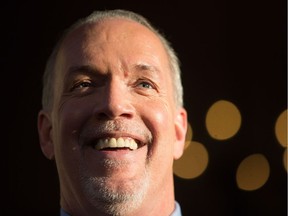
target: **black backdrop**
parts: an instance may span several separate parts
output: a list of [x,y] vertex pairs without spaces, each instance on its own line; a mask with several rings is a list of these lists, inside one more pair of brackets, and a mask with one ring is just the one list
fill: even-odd
[[[144,15],[170,39],[182,62],[183,80],[185,95],[184,100],[189,116],[189,121],[193,128],[193,139],[203,142],[210,153],[208,170],[201,176],[192,180],[185,180],[175,176],[176,199],[181,203],[183,216],[194,215],[263,215],[284,216],[287,212],[287,173],[283,165],[283,156],[284,148],[278,144],[273,131],[276,119],[287,107],[286,35],[286,0],[266,1],[255,0],[245,1],[212,0],[196,1],[123,1],[119,0],[107,1],[34,1],[14,1],[1,3],[2,16],[1,27],[2,48],[1,67],[2,83],[1,87],[2,127],[1,185],[3,189],[0,215],[57,215],[59,211],[59,194],[55,166],[42,155],[39,147],[36,126],[37,113],[41,106],[41,77],[46,60],[62,31],[79,18],[90,14],[93,10],[118,8],[131,9]],[[205,127],[205,115],[211,104],[220,99],[228,100],[236,104],[241,111],[243,123],[240,130],[235,138],[222,142],[211,140]],[[243,157],[253,153],[262,153],[268,158],[271,170],[268,182],[258,190],[250,192],[239,190],[235,182],[235,171]]]

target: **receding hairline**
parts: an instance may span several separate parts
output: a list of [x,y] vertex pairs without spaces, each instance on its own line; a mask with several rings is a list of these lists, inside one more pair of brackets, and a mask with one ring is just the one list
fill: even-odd
[[181,82],[181,76],[180,63],[177,55],[170,43],[162,33],[150,23],[151,22],[140,14],[130,11],[115,9],[117,10],[100,11],[96,11],[91,14],[90,15],[79,20],[64,31],[58,42],[54,48],[53,51],[48,60],[43,78],[44,84],[42,100],[43,109],[44,108],[50,109],[53,103],[54,94],[52,89],[53,81],[55,77],[56,63],[58,56],[59,51],[68,35],[72,33],[78,29],[84,26],[89,26],[89,23],[93,25],[107,20],[120,19],[126,20],[142,26],[152,33],[159,40],[165,51],[167,56],[170,67],[172,79],[175,78],[173,85],[175,89],[175,101],[178,106],[183,106],[183,88]]
[[119,22],[119,25],[123,24],[123,26],[127,26],[127,22],[133,25],[135,25],[131,28],[135,31],[135,27],[138,28],[136,32],[141,28],[144,30],[140,30],[147,35],[152,36],[153,40],[157,42],[163,49],[167,57],[168,60],[169,58],[168,53],[166,48],[158,34],[154,31],[148,27],[136,21],[129,18],[123,17],[104,17],[103,19],[90,22],[85,22],[78,25],[74,27],[68,31],[66,33],[62,38],[58,48],[57,55],[66,44],[67,42],[74,41],[78,34],[86,34],[86,32],[94,31],[94,30],[98,31],[99,28],[99,32],[100,32],[104,31],[102,27],[107,25],[108,26],[112,23],[113,26],[113,22]]

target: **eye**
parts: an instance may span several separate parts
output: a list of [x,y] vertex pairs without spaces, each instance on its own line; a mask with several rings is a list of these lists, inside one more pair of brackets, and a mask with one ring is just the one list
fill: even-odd
[[144,88],[153,89],[153,86],[148,82],[143,82],[145,81],[141,82],[138,84],[139,87]]
[[83,82],[79,84],[78,87],[79,88],[83,88],[92,86],[93,85],[89,82]]
[[85,88],[93,87],[95,86],[92,82],[88,80],[83,80],[85,81],[81,81],[74,84],[71,90],[72,90],[72,91],[77,89],[81,89],[83,90]]

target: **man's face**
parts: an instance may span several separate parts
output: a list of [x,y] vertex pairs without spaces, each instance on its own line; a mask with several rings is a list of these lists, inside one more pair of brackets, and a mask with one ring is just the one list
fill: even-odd
[[[51,141],[59,175],[64,205],[71,197],[86,200],[93,206],[107,208],[114,212],[127,207],[136,209],[148,200],[153,200],[163,192],[173,190],[172,167],[173,159],[181,157],[186,129],[186,115],[184,109],[175,106],[173,88],[170,69],[167,55],[159,39],[148,29],[134,22],[121,19],[113,19],[96,24],[92,24],[80,27],[68,35],[63,43],[58,56],[54,103],[51,114]],[[160,194],[155,196],[155,190]]]

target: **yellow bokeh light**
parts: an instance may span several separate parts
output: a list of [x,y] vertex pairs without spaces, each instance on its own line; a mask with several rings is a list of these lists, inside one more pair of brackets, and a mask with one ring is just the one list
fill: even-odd
[[287,172],[287,148],[286,148],[283,155],[283,160],[284,166]]
[[201,143],[193,141],[190,144],[184,152],[184,153],[181,158],[175,161],[174,164],[173,168],[174,170],[174,174],[181,178],[187,179],[191,179],[195,178],[199,176],[206,170],[208,163],[209,158],[208,153],[205,147]]
[[232,103],[228,101],[224,100],[220,100],[213,104],[209,109],[206,116],[206,127],[211,137],[218,140],[224,140],[230,138],[236,134],[240,128],[241,124],[241,115],[237,107]]
[[240,164],[237,170],[236,177],[237,184],[239,188],[245,190],[249,191],[256,190],[263,186],[267,181],[269,177],[270,173],[270,168],[269,163],[265,156],[261,154],[254,154],[245,158]]
[[192,128],[190,123],[188,121],[187,130],[187,131],[185,139],[185,144],[184,149],[188,149],[187,148],[190,144],[192,140],[193,134]]
[[276,137],[278,141],[283,147],[287,147],[287,110],[286,110],[282,112],[276,121],[275,127],[275,131]]

